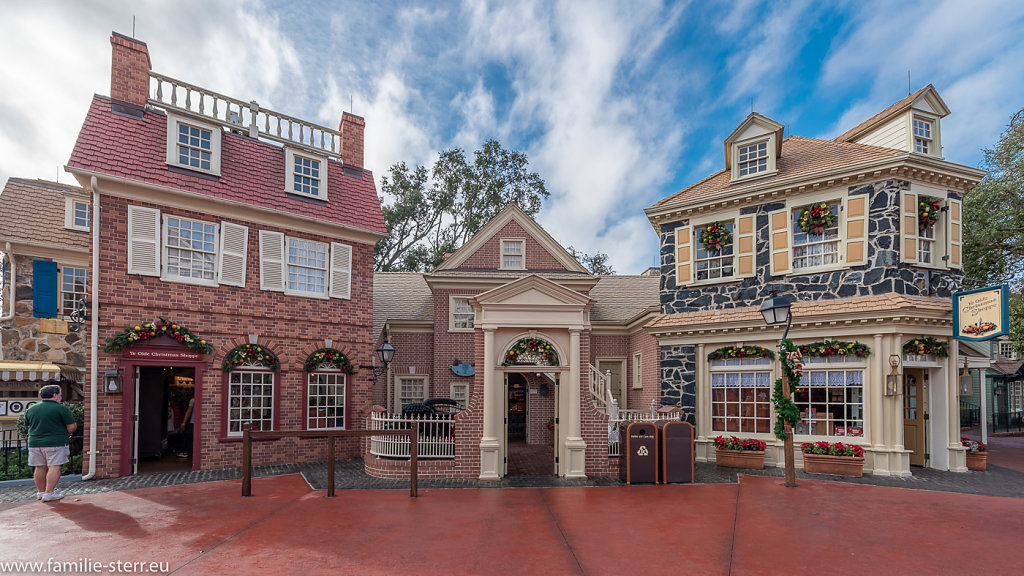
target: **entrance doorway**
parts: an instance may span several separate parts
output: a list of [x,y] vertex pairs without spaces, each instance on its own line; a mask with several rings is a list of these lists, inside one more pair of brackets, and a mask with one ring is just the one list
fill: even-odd
[[[549,419],[553,421],[553,417],[545,418],[545,408],[551,410],[549,383],[542,380],[543,375],[528,376],[518,373],[506,374],[506,387],[505,476],[548,476],[554,474],[553,439],[552,427],[547,424]],[[541,383],[545,386],[546,394],[541,391]]]
[[628,408],[627,387],[623,385],[623,380],[625,372],[625,359],[618,359],[608,360],[602,359],[598,361],[598,370],[603,374],[610,374],[609,390],[612,396],[618,403],[620,409],[624,409]]
[[[138,366],[136,370],[135,389],[135,411],[137,418],[133,437],[135,467],[131,472],[140,474],[187,471],[192,469],[193,426],[185,421],[186,416],[193,421],[195,388],[195,369],[191,367]],[[189,411],[189,405],[193,405],[193,411]]]
[[910,457],[910,465],[915,466],[925,466],[927,457],[926,436],[926,429],[927,415],[925,401],[925,388],[927,381],[927,371],[920,369],[904,369],[903,393],[904,401],[904,447],[911,452]]

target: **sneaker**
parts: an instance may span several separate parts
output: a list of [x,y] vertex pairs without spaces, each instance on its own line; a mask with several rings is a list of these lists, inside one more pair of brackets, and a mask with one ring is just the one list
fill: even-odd
[[43,497],[45,493],[43,492],[37,492],[36,494],[36,498],[37,500],[41,500]]
[[42,494],[41,501],[46,502],[54,501],[62,499],[65,495],[54,492],[50,493]]

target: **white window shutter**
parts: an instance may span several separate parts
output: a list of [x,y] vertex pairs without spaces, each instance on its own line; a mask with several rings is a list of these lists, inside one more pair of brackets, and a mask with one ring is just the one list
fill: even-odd
[[947,234],[946,234],[948,246],[947,252],[948,258],[947,263],[948,267],[959,269],[963,267],[962,244],[962,201],[950,198],[946,201],[949,208],[947,222]]
[[285,283],[285,238],[284,233],[261,230],[259,234],[260,250],[260,288],[264,290],[284,292]]
[[134,206],[128,206],[128,274],[155,276],[160,276],[160,238],[161,234],[160,217],[160,211],[156,209]]
[[65,220],[64,227],[70,229],[74,228],[74,199],[69,197],[65,199]]
[[772,276],[787,274],[791,272],[790,233],[790,213],[787,208],[769,213],[770,272]]
[[330,297],[346,299],[351,299],[352,246],[331,242],[331,249],[330,287],[329,292]]
[[246,276],[248,227],[226,222],[221,222],[219,283],[234,286],[244,287]]

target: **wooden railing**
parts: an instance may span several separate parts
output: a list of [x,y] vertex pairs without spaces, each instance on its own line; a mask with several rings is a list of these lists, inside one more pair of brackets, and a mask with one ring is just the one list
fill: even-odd
[[[346,438],[371,436],[380,432],[369,430],[335,430],[313,431],[252,431],[248,426],[243,426],[242,497],[251,497],[252,471],[252,439],[277,439],[289,437],[296,438],[328,438],[328,480],[327,497],[333,497],[335,493],[335,438]],[[417,485],[418,477],[417,454],[417,435],[414,430],[392,430],[389,434],[409,436],[410,461],[410,497],[418,497]]]
[[314,154],[327,156],[332,159],[341,159],[342,138],[339,131],[260,107],[256,101],[246,102],[200,87],[150,71],[150,104],[175,112],[199,117],[232,130],[244,131],[250,138],[262,138],[305,150]]
[[603,374],[594,365],[589,365],[589,391],[596,408],[600,411],[607,413],[608,407],[608,400],[610,397],[610,384],[611,375],[610,371]]

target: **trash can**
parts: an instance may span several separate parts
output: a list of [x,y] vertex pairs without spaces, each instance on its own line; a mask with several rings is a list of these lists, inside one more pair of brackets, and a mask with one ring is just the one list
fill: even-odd
[[694,443],[694,429],[691,423],[678,420],[658,420],[656,424],[658,435],[659,454],[658,479],[660,483],[692,483],[694,479],[695,456]]
[[657,431],[654,423],[648,422],[622,422],[619,427],[620,467],[620,479],[628,484],[657,483],[658,453]]

